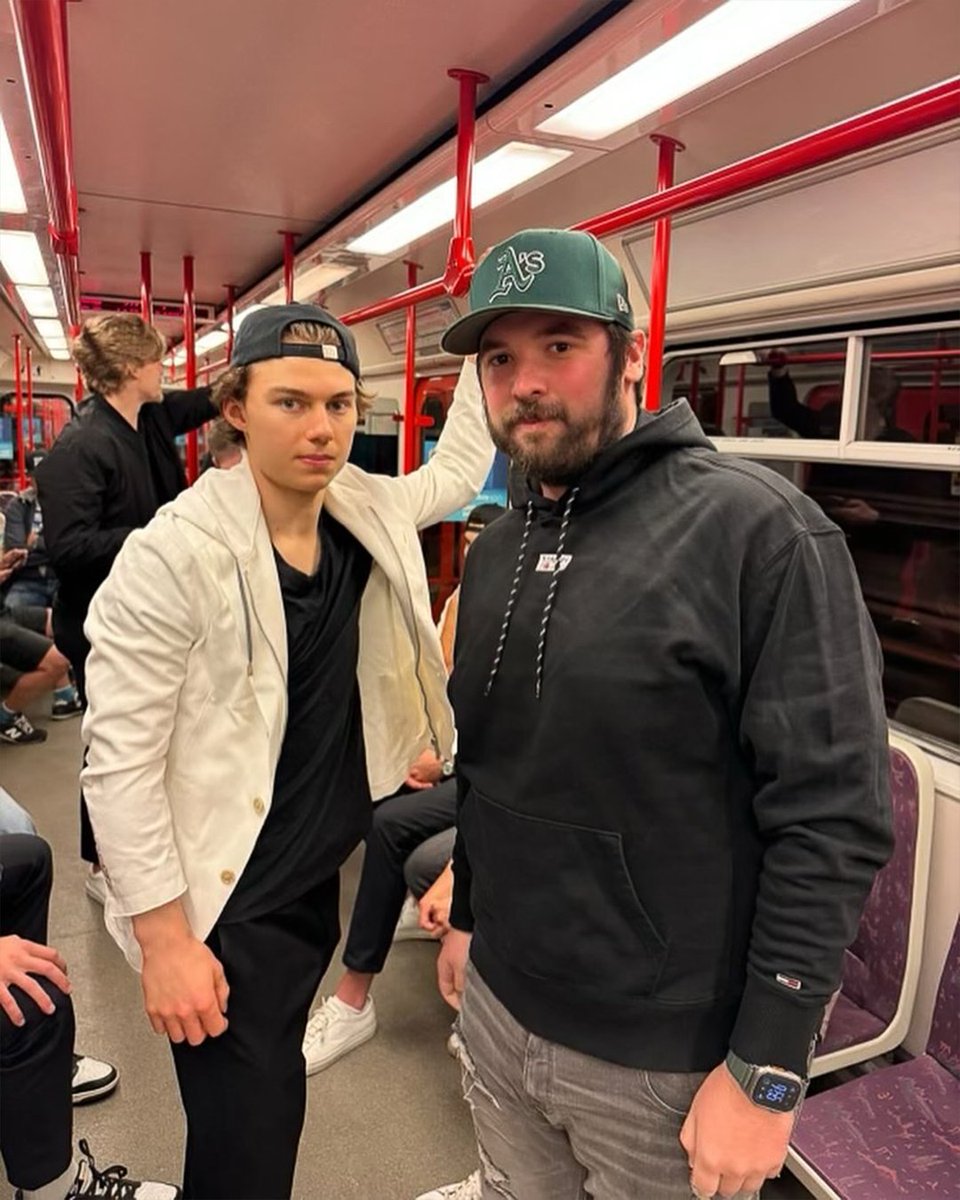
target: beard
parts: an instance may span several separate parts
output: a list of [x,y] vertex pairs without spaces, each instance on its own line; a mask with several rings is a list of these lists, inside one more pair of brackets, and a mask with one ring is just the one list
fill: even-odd
[[[488,429],[495,447],[503,452],[520,471],[549,486],[568,486],[576,482],[602,451],[619,440],[624,434],[624,416],[621,397],[621,377],[619,371],[611,371],[605,386],[602,404],[599,413],[571,419],[564,404],[548,400],[519,400],[511,411],[501,418],[499,425],[493,423],[485,400],[484,412]],[[516,435],[517,426],[532,419],[558,421],[563,425],[560,434],[541,444],[523,444]]]

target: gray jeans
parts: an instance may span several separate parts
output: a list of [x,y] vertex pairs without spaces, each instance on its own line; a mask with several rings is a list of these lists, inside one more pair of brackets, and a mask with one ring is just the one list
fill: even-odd
[[470,964],[460,1018],[464,1094],[471,1107],[483,1171],[482,1198],[491,1200],[691,1200],[687,1155],[678,1142],[683,1120],[706,1073],[664,1073],[632,1069],[607,1062],[532,1035],[513,1018]]

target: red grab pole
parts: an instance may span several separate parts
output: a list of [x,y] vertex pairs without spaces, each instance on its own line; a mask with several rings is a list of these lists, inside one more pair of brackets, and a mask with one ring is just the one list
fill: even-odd
[[227,331],[226,358],[228,365],[232,354],[234,337],[234,321],[235,285],[225,285],[227,296],[226,312],[225,314]]
[[[415,469],[417,424],[416,417],[416,307],[412,305],[407,309],[406,322],[405,363],[405,391],[403,425],[403,453],[402,474],[410,473]],[[406,260],[408,289],[415,288],[420,267],[416,262]]]
[[32,376],[32,347],[27,344],[26,351],[26,398],[27,428],[27,445],[31,455],[35,450],[33,381]]
[[[668,216],[656,220],[654,231],[650,295],[649,337],[647,352],[646,379],[643,406],[647,411],[658,411],[660,407],[667,290],[668,285],[671,221]],[[668,136],[655,134],[650,138],[658,147],[657,192],[662,193],[673,186],[676,153],[684,149],[683,144]]]
[[141,274],[141,317],[147,324],[152,324],[153,318],[152,279],[151,253],[143,250],[140,254]]
[[280,230],[284,240],[284,252],[283,271],[285,294],[285,304],[291,304],[294,300],[294,243],[297,235],[294,231]]
[[453,236],[450,243],[443,284],[450,295],[461,295],[466,292],[475,262],[475,255],[472,237],[472,178],[475,155],[475,111],[477,87],[490,79],[486,74],[463,68],[454,68],[447,71],[448,76],[458,81],[459,91],[456,180],[457,188]]
[[25,454],[23,423],[23,395],[22,386],[21,335],[17,333],[13,335],[14,351],[16,444],[17,462],[18,487],[21,491],[26,487]]
[[[196,387],[197,374],[196,365],[194,292],[194,257],[186,254],[183,258],[184,315],[184,344],[186,352],[186,388],[191,389]],[[199,471],[199,463],[197,433],[194,429],[186,434],[186,471],[189,484],[197,479]]]

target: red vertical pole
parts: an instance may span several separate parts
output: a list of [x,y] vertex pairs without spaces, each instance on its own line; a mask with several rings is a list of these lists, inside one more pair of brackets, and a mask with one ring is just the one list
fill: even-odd
[[294,231],[280,230],[284,240],[284,263],[283,270],[285,294],[285,303],[290,304],[294,302],[294,243],[297,235]]
[[[405,364],[405,400],[404,404],[402,474],[411,473],[416,467],[416,436],[417,432],[416,407],[416,306],[412,305],[407,308],[406,323]],[[416,287],[420,265],[415,262],[405,260],[407,271],[407,284],[409,288]]]
[[32,348],[28,345],[26,349],[26,402],[27,424],[27,446],[31,455],[35,451],[34,418],[33,383],[32,374]]
[[232,355],[234,336],[234,315],[235,289],[234,285],[226,285],[227,298],[226,313],[227,338],[226,349],[226,355],[228,364]]
[[141,274],[141,318],[150,325],[153,321],[152,278],[151,253],[143,250],[140,254]]
[[[649,332],[646,369],[646,385],[644,395],[644,408],[649,411],[658,411],[660,407],[666,303],[669,265],[671,222],[669,216],[655,221],[652,255]],[[657,192],[663,192],[673,186],[676,153],[685,149],[682,143],[665,135],[655,134],[650,137],[658,146]]]
[[23,395],[22,388],[21,335],[16,333],[13,335],[14,349],[15,397],[16,441],[18,488],[22,491],[26,486],[24,433],[23,428]]
[[[184,255],[183,261],[184,311],[184,342],[186,353],[186,388],[191,389],[196,388],[196,356],[195,333],[194,288],[194,260],[192,255]],[[197,479],[199,463],[197,433],[194,429],[186,434],[186,469],[188,482],[192,483]]]
[[448,292],[457,295],[465,293],[474,265],[475,256],[472,238],[472,175],[475,156],[475,115],[476,95],[479,84],[487,82],[489,77],[479,72],[461,68],[454,68],[447,71],[448,76],[459,81],[458,135],[457,140],[457,189],[453,236],[450,244],[444,278],[444,286]]

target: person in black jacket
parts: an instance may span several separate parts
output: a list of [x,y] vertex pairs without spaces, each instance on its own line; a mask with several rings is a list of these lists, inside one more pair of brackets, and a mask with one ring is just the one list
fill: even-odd
[[[54,610],[54,640],[72,664],[82,703],[85,699],[84,668],[90,648],[82,630],[89,605],[130,531],[147,525],[160,506],[174,499],[188,484],[174,438],[200,427],[216,415],[208,388],[164,392],[161,386],[164,339],[158,331],[134,314],[111,314],[86,320],[72,346],[73,357],[91,392],[36,470],[37,495],[43,511],[45,545],[59,584]],[[81,796],[81,855],[89,864],[97,865],[96,848],[85,805]],[[102,888],[93,872],[87,890],[102,900]]]
[[478,353],[477,366],[493,440],[530,478],[522,504],[483,532],[465,565],[451,694],[458,728],[458,810],[451,917],[438,968],[441,992],[459,1011],[466,1087],[482,1152],[481,1196],[645,1198],[752,1195],[782,1166],[812,1047],[875,873],[891,852],[886,735],[878,645],[842,535],[817,506],[775,472],[715,451],[684,400],[654,414],[637,409],[643,358],[620,265],[594,238],[579,232],[530,229],[493,248],[472,277],[469,314],[449,328],[442,342],[448,353]]

